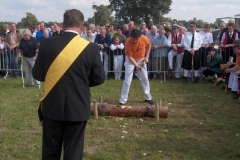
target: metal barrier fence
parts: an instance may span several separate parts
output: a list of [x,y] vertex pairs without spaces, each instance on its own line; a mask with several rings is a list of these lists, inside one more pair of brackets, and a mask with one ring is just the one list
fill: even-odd
[[0,56],[0,69],[1,71],[5,71],[5,74],[3,78],[7,78],[8,75],[10,75],[14,77],[17,76],[21,77],[21,62],[17,59],[18,55],[17,50],[18,52],[18,48],[14,48],[13,50],[7,50],[6,46],[3,50],[2,54]]
[[[153,74],[164,75],[161,77],[165,80],[166,80],[166,76],[168,72],[169,66],[169,64],[168,55],[171,50],[172,49],[167,47],[165,48],[154,50],[152,47],[149,57],[149,61],[147,65],[148,72],[149,78],[153,78]],[[112,54],[112,52],[108,47],[105,51],[101,51],[102,59],[106,74],[106,76],[112,75],[111,73],[117,72],[114,69],[114,65],[117,66],[122,66],[122,69],[119,68],[118,72],[124,72],[124,65],[125,55],[124,50],[118,50],[116,55],[123,55],[123,61],[114,61],[114,54]],[[223,59],[223,63],[231,62],[235,62],[236,60],[236,56],[233,51],[233,47],[224,48],[218,47],[220,48],[216,49],[216,54],[220,54],[221,55]],[[200,68],[199,73],[201,73],[207,67],[207,63],[206,62],[208,53],[206,48],[202,47],[199,50],[199,60]],[[175,73],[176,65],[176,56],[174,56],[172,61],[173,65],[172,72]],[[182,74],[183,73],[183,69],[181,69],[180,73]],[[122,63],[120,64],[114,64],[114,62],[118,63]],[[107,57],[106,59],[104,58]]]
[[[101,59],[103,63],[106,77],[109,76],[119,76],[116,78],[123,77],[124,75],[125,69],[124,64],[125,58],[125,54],[124,49],[122,50],[118,49],[118,50],[114,52],[108,47],[104,51],[102,50],[100,51],[101,57]],[[154,77],[155,74],[159,75],[165,80],[166,80],[166,76],[168,72],[169,67],[168,54],[171,49],[172,48],[165,47],[167,48],[162,48],[156,50],[152,48],[149,56],[149,61],[147,65],[148,74],[150,78]],[[4,78],[7,78],[8,73],[12,76],[21,76],[21,67],[20,69],[21,62],[17,60],[17,48],[14,49],[10,51],[5,48],[7,47],[5,47],[2,54],[0,54],[0,70],[5,72]],[[224,63],[231,62],[235,62],[236,60],[236,56],[233,51],[233,47],[226,48],[220,48],[220,46],[216,53],[222,55]],[[200,66],[202,67],[206,67],[207,51],[204,47],[199,49],[200,55]],[[172,72],[175,73],[176,63],[176,56],[175,56],[173,61],[173,65]],[[181,68],[181,75],[183,71]],[[202,72],[202,70],[199,71]]]

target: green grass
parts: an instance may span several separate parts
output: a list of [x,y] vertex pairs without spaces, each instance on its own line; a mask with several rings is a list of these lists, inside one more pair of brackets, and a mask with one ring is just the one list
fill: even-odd
[[[163,98],[163,106],[169,106],[168,118],[162,119],[157,123],[154,119],[145,117],[141,118],[127,117],[118,118],[114,117],[101,117],[97,120],[92,116],[88,122],[86,130],[84,160],[159,160],[157,159],[170,160],[213,160],[240,159],[240,123],[239,119],[240,115],[240,106],[238,101],[232,99],[232,93],[225,93],[220,89],[221,85],[214,87],[206,80],[196,84],[191,83],[185,84],[180,80],[170,80],[161,83],[160,80],[150,80],[151,92],[154,101]],[[42,95],[42,91],[35,88],[22,88],[20,79],[9,78],[8,80],[0,79],[0,84],[1,88],[0,95],[0,159],[7,160],[36,160],[41,159],[41,139],[42,133],[41,128],[38,123],[37,111],[38,101]],[[91,100],[98,100],[102,95],[104,103],[117,104],[119,97],[123,81],[117,81],[109,79],[102,85],[91,89]],[[144,98],[140,82],[134,79],[130,89],[128,105],[138,106],[148,106],[143,102]]]

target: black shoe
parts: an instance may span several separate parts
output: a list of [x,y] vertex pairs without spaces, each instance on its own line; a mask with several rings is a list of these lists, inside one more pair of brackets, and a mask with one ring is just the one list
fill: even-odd
[[184,83],[188,83],[188,77],[184,77]]
[[194,82],[195,83],[199,83],[199,78],[200,77],[196,76]]
[[230,92],[234,95],[238,95],[238,92],[236,91],[232,91]]
[[172,69],[169,69],[168,72],[168,74],[172,74]]
[[150,104],[151,105],[153,105],[155,103],[151,100],[146,100],[143,102],[146,102]]
[[168,72],[168,78],[172,78],[172,69],[169,69]]
[[233,96],[233,99],[239,99],[240,95],[238,94],[237,94]]

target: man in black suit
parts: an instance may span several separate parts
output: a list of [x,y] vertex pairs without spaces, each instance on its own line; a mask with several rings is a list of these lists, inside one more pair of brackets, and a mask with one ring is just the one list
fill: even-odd
[[[90,90],[89,88],[103,83],[105,78],[103,66],[100,58],[98,46],[85,40],[80,37],[82,30],[84,19],[83,13],[76,9],[66,10],[63,16],[63,25],[64,33],[61,35],[42,40],[40,45],[39,52],[35,65],[32,71],[34,78],[40,81],[44,81],[44,95],[49,89],[48,93],[43,100],[42,108],[43,124],[43,133],[42,156],[42,160],[59,160],[61,156],[62,144],[63,146],[64,154],[64,160],[77,160],[82,159],[83,155],[84,135],[86,124],[90,116]],[[47,85],[55,78],[57,73],[64,69],[62,64],[55,65],[55,69],[52,64],[56,64],[56,59],[60,59],[63,64],[68,63],[69,59],[74,55],[71,48],[79,48],[85,44],[87,45],[83,50],[78,52],[76,58],[62,75],[53,87],[50,90]],[[63,54],[67,56],[61,58]],[[66,50],[67,46],[70,50]],[[48,80],[50,76],[52,79]],[[68,47],[69,45],[74,47]]]

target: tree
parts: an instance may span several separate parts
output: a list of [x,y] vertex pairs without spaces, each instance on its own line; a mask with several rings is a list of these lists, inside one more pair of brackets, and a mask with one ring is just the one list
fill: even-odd
[[181,26],[185,26],[183,27],[188,28],[189,24],[189,22],[185,20],[178,20],[178,24]]
[[125,23],[121,20],[117,18],[114,19],[114,25],[115,23],[116,27],[122,27],[124,24]]
[[100,24],[108,22],[113,23],[114,19],[113,15],[112,17],[111,14],[110,10],[107,5],[99,5],[101,6],[96,6],[95,10],[97,11],[93,14],[95,14],[94,18],[93,16],[92,19],[88,19],[88,21],[93,21],[91,20],[95,21],[96,26],[97,25],[101,25]]
[[197,20],[198,29],[199,28],[203,28],[205,23],[204,21],[199,19],[200,20]]
[[120,19],[127,23],[131,20],[135,22],[136,24],[140,24],[141,21],[145,21],[145,22],[148,26],[152,20],[155,23],[159,23],[160,20],[163,19],[163,15],[168,13],[170,10],[170,5],[172,4],[172,0],[153,0],[149,1],[143,0],[109,0],[110,4],[109,6],[111,12],[115,11],[115,17]]
[[93,23],[94,25],[94,17],[90,18],[88,18],[87,22],[89,23],[87,24]]
[[8,23],[9,24],[12,22],[3,21],[5,22],[1,21],[0,23],[0,27],[1,26],[6,29],[8,27]]
[[223,23],[225,22],[221,19],[217,18],[215,22],[214,23],[215,28],[216,27],[220,27],[221,23]]
[[35,25],[36,25],[38,21],[35,15],[31,13],[27,12],[26,15],[26,17],[22,18],[21,21],[23,25],[23,26],[28,27],[35,27]]
[[16,25],[16,26],[19,30],[19,28],[24,28],[23,24],[21,23],[23,22],[18,22]]

